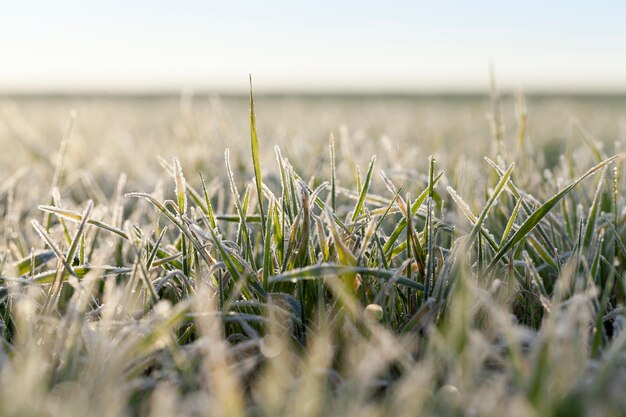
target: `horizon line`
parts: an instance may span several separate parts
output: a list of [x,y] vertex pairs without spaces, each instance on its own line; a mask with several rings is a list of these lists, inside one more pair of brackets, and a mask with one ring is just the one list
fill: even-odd
[[[141,89],[116,88],[94,89],[0,89],[0,99],[15,98],[82,98],[97,97],[158,98],[190,96],[249,97],[249,91],[242,89],[183,88]],[[404,91],[379,89],[348,90],[330,89],[272,89],[254,88],[253,95],[263,97],[347,97],[388,97],[392,98],[415,97],[489,97],[492,92],[488,89],[413,89]],[[607,90],[603,89],[526,89],[498,88],[498,94],[505,97],[521,94],[527,97],[626,97],[626,89]]]

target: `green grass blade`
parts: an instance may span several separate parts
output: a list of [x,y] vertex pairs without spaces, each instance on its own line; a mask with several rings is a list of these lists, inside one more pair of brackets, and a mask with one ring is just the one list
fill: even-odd
[[161,243],[164,236],[167,231],[167,226],[165,226],[162,230],[149,255],[146,262],[146,268],[149,272],[153,264],[153,262],[160,248]]
[[261,229],[263,234],[265,230],[265,217],[263,205],[263,192],[261,171],[261,167],[258,136],[257,131],[252,90],[252,78],[250,74],[250,124],[251,144],[251,148],[255,178],[261,221]]
[[[100,271],[102,276],[126,274],[132,272],[132,268],[110,266],[106,265],[102,266],[94,266],[80,265],[73,268],[77,278],[83,278],[88,273],[94,271]],[[31,282],[35,282],[41,284],[51,284],[58,272],[57,270],[48,270],[35,275],[28,280]],[[62,278],[66,280],[69,276],[66,272]]]
[[[394,244],[406,227],[407,223],[404,217],[396,226],[385,244],[383,248],[386,255],[390,254]],[[428,195],[429,187],[426,187],[418,197],[413,203],[411,207],[411,214],[415,215],[425,200]],[[443,175],[443,172],[440,172],[433,180],[433,185],[436,184]],[[398,206],[401,207],[403,203],[402,201],[398,201]],[[396,195],[397,191],[395,188],[391,191]],[[400,197],[398,200],[402,200]]]
[[[78,223],[82,222],[82,214],[72,210],[64,209],[52,206],[40,205],[38,209],[47,213],[54,214],[58,217],[67,220]],[[105,223],[92,219],[88,219],[87,222],[89,224],[108,231],[113,233],[126,240],[130,239],[125,231]]]
[[348,274],[359,274],[371,276],[385,281],[392,280],[399,284],[419,291],[423,291],[423,286],[416,282],[405,277],[398,276],[396,272],[379,269],[336,264],[332,263],[323,263],[315,265],[296,269],[277,275],[270,277],[270,283],[289,282],[296,282],[302,280],[323,278],[327,276],[342,276]]
[[267,218],[266,227],[264,238],[263,259],[263,287],[266,292],[268,290],[269,278],[271,275],[271,254],[272,250],[271,246],[272,228],[272,220],[273,218],[271,214],[274,209],[274,204],[271,200],[268,210],[269,214]]
[[206,184],[204,178],[200,172],[200,176],[202,188],[205,200],[206,206],[206,210],[205,215],[206,213],[209,217],[210,225],[213,229],[214,228],[216,227],[216,221],[213,209],[207,190]]
[[68,262],[62,252],[54,242],[45,229],[37,220],[33,219],[31,222],[32,226],[45,243],[52,249],[59,260],[70,274],[76,276],[76,273],[72,267]]
[[587,248],[591,241],[592,235],[595,230],[595,225],[602,191],[605,176],[603,171],[601,175],[597,185],[593,201],[587,218],[583,241],[583,248]]
[[[203,212],[207,210],[204,206],[204,199],[200,193],[196,190],[190,184],[186,183],[186,189],[187,193],[191,196],[192,200],[201,208]],[[174,167],[161,157],[157,155],[157,160],[159,163],[171,177],[175,178],[176,172],[175,167]]]
[[79,243],[89,217],[93,208],[93,200],[88,200],[87,207],[82,215],[82,219],[77,229],[73,238],[66,254],[65,259],[72,261],[75,255],[78,248]]
[[187,209],[187,186],[180,161],[176,158],[174,158],[173,162],[175,173],[174,177],[176,186],[176,193],[178,204],[178,209],[181,216],[186,215]]
[[503,190],[509,179],[515,165],[514,163],[511,163],[508,169],[500,179],[486,204],[476,220],[474,227],[470,233],[468,240],[468,244],[471,245],[479,232],[490,208],[491,208]]
[[376,156],[373,156],[369,164],[367,172],[365,181],[362,186],[360,195],[352,216],[352,222],[355,222],[359,215],[360,215],[363,208],[366,196],[370,186],[373,172],[374,165],[376,160]]
[[182,219],[174,212],[169,210],[151,194],[134,192],[125,194],[125,197],[130,198],[141,198],[146,200],[152,204],[158,210],[168,218],[189,240],[194,246],[205,262],[210,266],[214,266],[215,261],[210,258],[204,249],[204,245],[201,245],[186,225],[184,219]]
[[18,275],[24,275],[28,273],[33,269],[45,264],[56,257],[55,251],[51,250],[45,250],[27,256],[21,259],[15,263],[14,267]]
[[533,212],[526,220],[512,237],[498,250],[487,269],[488,273],[493,270],[498,261],[515,245],[521,241],[550,211],[553,207],[577,185],[582,181],[623,156],[617,155],[607,159],[588,170],[587,172],[571,183]]
[[520,198],[518,198],[513,210],[505,227],[505,229],[502,235],[501,240],[498,246],[502,246],[506,241],[512,229],[518,214],[523,200]]
[[[471,210],[469,206],[456,191],[452,187],[448,186],[447,191],[450,196],[457,206],[470,222],[473,226],[477,224],[478,218]],[[482,235],[487,241],[492,249],[497,252],[498,246],[494,239],[484,227],[485,226],[481,226],[480,231]]]

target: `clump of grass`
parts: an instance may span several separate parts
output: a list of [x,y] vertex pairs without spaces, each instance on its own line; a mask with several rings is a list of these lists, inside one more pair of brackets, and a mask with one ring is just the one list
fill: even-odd
[[[364,175],[341,159],[331,136],[329,158],[316,173],[299,171],[277,148],[275,168],[261,164],[264,141],[257,131],[253,95],[249,95],[251,168],[240,168],[226,149],[223,187],[213,187],[178,161],[161,160],[172,192],[125,191],[122,179],[110,199],[100,196],[100,202],[69,196],[61,181],[68,143],[65,137],[55,176],[51,204],[38,206],[46,221],[43,225],[28,216],[4,216],[14,233],[6,243],[0,280],[0,415],[190,415],[230,416],[331,415],[618,415],[626,412],[622,394],[626,333],[622,332],[626,246],[621,154],[608,157],[591,139],[585,141],[592,158],[566,156],[537,183],[535,173],[543,170],[527,136],[527,112],[519,111],[517,146],[508,147],[501,119],[499,95],[494,95],[494,148],[486,161],[475,161],[478,187],[460,187],[435,158],[424,158],[415,175],[404,177],[376,170],[377,157],[372,157]],[[13,186],[13,199],[19,198],[19,187]]]

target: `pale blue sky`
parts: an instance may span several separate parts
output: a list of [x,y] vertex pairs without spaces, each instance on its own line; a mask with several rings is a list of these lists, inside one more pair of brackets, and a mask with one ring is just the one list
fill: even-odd
[[274,1],[108,1],[104,2],[19,0],[2,3],[0,14],[0,90],[138,90],[195,88],[232,91],[245,89],[249,71],[254,75],[256,90],[305,91],[383,91],[398,92],[486,90],[488,82],[488,62],[494,61],[500,85],[505,89],[520,86],[528,91],[545,90],[607,92],[626,92],[626,2],[622,1],[455,1]]

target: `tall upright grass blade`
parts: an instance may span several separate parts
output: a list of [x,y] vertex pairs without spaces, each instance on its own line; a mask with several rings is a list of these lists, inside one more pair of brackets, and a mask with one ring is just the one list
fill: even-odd
[[269,278],[272,274],[272,270],[271,255],[272,249],[271,245],[272,237],[272,222],[273,218],[271,214],[274,209],[274,202],[270,200],[270,204],[268,210],[268,215],[266,224],[266,228],[264,237],[263,254],[263,289],[268,292]]
[[180,162],[177,158],[174,158],[173,163],[175,173],[174,177],[176,186],[176,192],[178,205],[178,209],[181,216],[185,216],[187,212],[187,186],[186,182]]
[[[206,211],[208,209],[204,206],[205,202],[203,196],[193,187],[189,183],[185,183],[186,192],[192,199],[202,210],[202,211]],[[157,160],[158,162],[172,178],[176,179],[176,168],[160,156],[157,156]]]
[[232,197],[234,201],[235,206],[240,222],[240,229],[243,236],[244,242],[250,253],[251,244],[251,240],[249,235],[249,231],[246,220],[246,214],[240,200],[239,192],[238,192],[230,162],[230,151],[226,148],[225,155],[225,160],[226,166]]
[[603,171],[600,177],[598,182],[591,207],[586,222],[586,226],[584,236],[583,244],[583,248],[587,248],[590,244],[593,233],[595,229],[596,220],[599,207],[601,194],[604,183],[605,176]]
[[366,175],[365,182],[363,183],[360,195],[352,215],[352,222],[355,222],[358,217],[361,213],[365,200],[368,191],[370,186],[373,172],[374,165],[376,160],[376,156],[373,156],[370,161]]
[[204,178],[201,173],[200,176],[203,192],[205,198],[206,206],[206,213],[209,217],[210,225],[212,228],[216,228],[216,222],[214,213],[212,205],[207,190],[206,184]]
[[146,263],[146,269],[149,271],[152,267],[154,260],[155,259],[160,248],[161,243],[167,231],[167,226],[165,226],[161,231],[153,247],[148,256]]
[[265,217],[263,205],[263,192],[261,171],[261,167],[258,136],[257,131],[252,90],[252,78],[250,74],[249,78],[250,84],[250,98],[249,102],[250,108],[250,124],[251,144],[251,148],[257,193],[259,207],[261,219],[261,228],[263,234],[265,230]]
[[433,222],[434,208],[432,207],[434,202],[434,184],[435,158],[431,155],[429,158],[428,191],[428,197],[426,207],[427,211],[425,228],[424,232],[425,236],[425,244],[426,248],[425,261],[425,276],[424,280],[425,284],[424,296],[427,300],[435,283],[435,265],[434,252],[435,242]]
[[77,229],[69,247],[66,254],[65,259],[73,260],[80,243],[81,237],[83,237],[83,233],[89,217],[93,208],[93,201],[89,200],[86,208],[82,216],[82,218]]
[[488,200],[483,209],[476,220],[475,224],[472,230],[469,235],[467,243],[471,245],[479,232],[486,217],[488,212],[496,201],[499,196],[503,190],[509,179],[515,165],[514,163],[511,163],[509,167],[501,178],[491,194]]
[[507,223],[498,246],[502,246],[505,243],[509,236],[519,212],[520,207],[523,200],[519,198],[516,203]]

